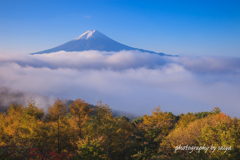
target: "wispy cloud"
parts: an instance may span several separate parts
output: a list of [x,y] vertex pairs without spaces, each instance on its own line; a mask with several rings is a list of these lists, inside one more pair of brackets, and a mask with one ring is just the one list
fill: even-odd
[[55,99],[42,95],[34,93],[25,92],[17,90],[11,89],[12,88],[2,87],[0,85],[0,112],[3,111],[7,111],[8,107],[12,104],[17,104],[15,105],[22,104],[23,106],[27,106],[29,101],[32,100],[34,100],[39,108],[43,108],[44,111],[46,111],[48,106],[53,104]]
[[214,57],[206,56],[204,57],[185,57],[177,58],[176,57],[175,62],[177,62],[184,66],[186,69],[191,71],[194,72],[202,74],[240,74],[240,58],[238,57]]
[[84,18],[88,18],[86,19],[93,18],[89,15],[85,15]]

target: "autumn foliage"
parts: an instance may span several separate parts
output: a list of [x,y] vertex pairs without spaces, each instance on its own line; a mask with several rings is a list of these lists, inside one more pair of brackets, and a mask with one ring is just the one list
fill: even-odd
[[[162,112],[159,106],[152,111],[152,115],[145,115],[132,121],[127,116],[117,117],[113,117],[112,110],[107,104],[103,104],[101,100],[94,106],[81,99],[77,99],[67,106],[62,100],[57,99],[53,105],[48,107],[46,114],[42,109],[38,108],[34,100],[30,100],[27,106],[12,104],[6,113],[0,113],[0,159],[10,160],[11,159],[30,159],[47,160],[54,159],[65,160],[69,159],[92,160],[125,160],[182,159],[237,159],[240,155],[240,120],[236,118],[231,118],[223,113],[216,107],[210,112],[189,113],[183,114],[177,116],[170,112]],[[185,146],[227,146],[232,148],[226,151],[218,150],[215,152],[194,151],[190,153],[186,150],[179,150],[175,152],[176,146],[180,145]]]

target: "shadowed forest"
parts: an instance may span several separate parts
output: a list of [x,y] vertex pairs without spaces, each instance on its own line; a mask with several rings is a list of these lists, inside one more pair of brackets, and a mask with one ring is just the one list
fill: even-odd
[[45,112],[37,106],[34,100],[30,100],[26,106],[13,104],[8,108],[7,112],[0,112],[0,159],[6,160],[15,159],[23,160],[28,159],[49,160],[47,159],[96,160],[130,160],[185,159],[197,159],[201,160],[214,159],[238,159],[240,156],[240,120],[237,118],[233,118],[221,112],[219,108],[215,107],[212,111],[206,112],[190,113],[175,115],[170,112],[162,112],[160,107],[153,109],[151,115],[145,115],[131,121],[128,117],[124,116],[120,117],[116,117],[112,114],[112,110],[107,104],[103,104],[101,100],[95,105],[90,104],[81,99],[77,99],[70,104],[65,104],[63,100],[57,99],[53,105]]

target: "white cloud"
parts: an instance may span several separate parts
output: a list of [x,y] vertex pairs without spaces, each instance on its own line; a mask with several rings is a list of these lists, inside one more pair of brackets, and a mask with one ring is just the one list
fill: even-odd
[[139,51],[131,51],[109,52],[90,51],[78,52],[71,52],[59,51],[61,52],[57,52],[49,54],[38,54],[31,56],[38,60],[40,60],[46,64],[47,63],[49,68],[65,68],[86,69],[101,69],[105,68],[116,70],[121,70],[131,68],[148,67],[148,68],[157,66],[162,65],[166,62],[165,58],[157,55],[153,55],[148,53],[143,53]]
[[114,109],[128,111],[139,114],[151,113],[151,109],[160,105],[166,111],[171,111],[177,114],[181,112],[195,111],[210,111],[213,107],[218,106],[225,112],[233,116],[238,116],[240,110],[238,105],[240,102],[238,95],[240,95],[240,79],[238,59],[230,58],[226,58],[202,57],[198,58],[188,57],[166,57],[134,51],[108,52],[89,51],[79,52],[66,52],[62,51],[54,53],[22,57],[7,57],[0,54],[0,59],[1,63],[0,68],[0,85],[28,92],[32,92],[64,98],[82,98],[89,102],[94,104],[100,99],[109,104]]

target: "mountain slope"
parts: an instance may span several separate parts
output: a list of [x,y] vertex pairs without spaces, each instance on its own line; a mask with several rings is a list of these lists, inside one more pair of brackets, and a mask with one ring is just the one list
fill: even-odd
[[49,53],[53,52],[57,52],[62,50],[65,51],[82,51],[89,50],[108,51],[112,51],[117,52],[123,50],[138,50],[143,52],[154,53],[152,54],[166,55],[163,53],[158,53],[151,51],[141,49],[130,47],[126,45],[119,43],[113,40],[96,30],[92,30],[94,31],[88,31],[84,33],[78,37],[70,41],[59,46],[55,47],[51,49],[46,50],[34,53],[31,53],[32,55],[37,54]]

